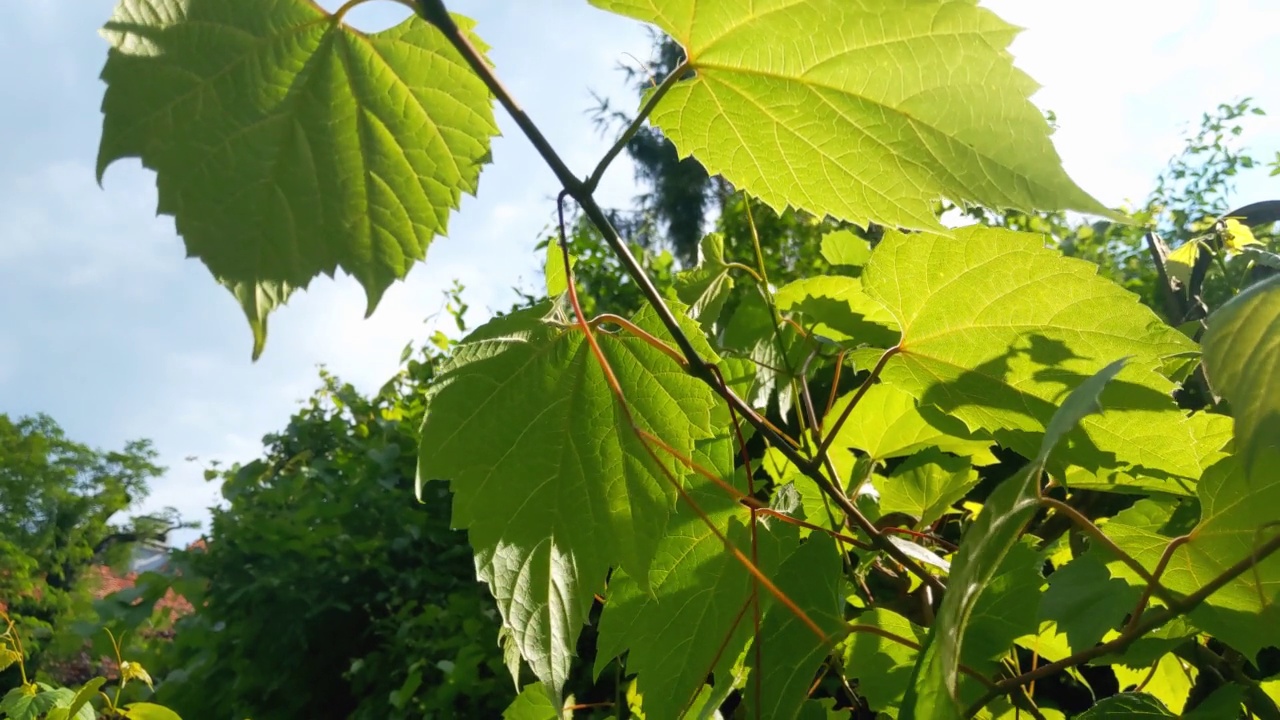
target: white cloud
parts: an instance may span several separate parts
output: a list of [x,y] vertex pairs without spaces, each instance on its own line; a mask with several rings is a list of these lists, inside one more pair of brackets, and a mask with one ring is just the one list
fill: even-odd
[[[1185,126],[1218,104],[1251,94],[1264,106],[1280,113],[1280,91],[1271,75],[1280,62],[1273,31],[1280,21],[1280,6],[1272,0],[1163,0],[1159,3],[1105,0],[983,0],[983,4],[1025,30],[1011,47],[1019,65],[1044,86],[1035,99],[1040,106],[1056,111],[1061,129],[1054,137],[1067,170],[1084,188],[1109,204],[1145,197],[1155,176],[1167,159],[1181,148]],[[1274,124],[1256,123],[1250,138],[1259,148],[1274,144]]]

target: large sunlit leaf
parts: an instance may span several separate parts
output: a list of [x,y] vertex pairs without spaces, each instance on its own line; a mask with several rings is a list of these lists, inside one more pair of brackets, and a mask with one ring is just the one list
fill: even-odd
[[[997,460],[991,452],[992,441],[970,433],[962,422],[941,412],[933,406],[920,406],[912,395],[893,386],[881,383],[869,388],[838,430],[834,442],[834,446],[860,449],[877,461],[911,455],[923,449],[933,447],[958,455],[969,456],[976,465],[994,464]],[[854,396],[852,392],[837,399],[823,424],[830,428],[845,411]]]
[[1014,550],[1024,527],[1039,507],[1037,485],[1049,456],[1059,441],[1087,416],[1100,412],[1099,399],[1106,385],[1122,372],[1124,361],[1117,361],[1107,366],[1074,389],[1047,424],[1048,428],[1035,459],[1017,475],[1004,481],[989,497],[978,517],[965,533],[952,566],[947,590],[913,673],[911,685],[903,705],[903,718],[913,720],[955,720],[961,717],[963,709],[958,694],[958,670],[970,626],[983,595],[1005,566],[1005,560]]
[[798,314],[802,323],[816,333],[829,339],[854,345],[868,344],[874,347],[887,347],[896,342],[899,334],[894,320],[883,307],[864,292],[858,278],[840,276],[815,276],[794,281],[777,290],[775,298],[779,311]]
[[1212,387],[1230,402],[1236,425],[1237,451],[1247,472],[1261,481],[1275,479],[1280,462],[1280,275],[1244,291],[1213,314],[1203,339],[1205,368]]
[[1049,576],[1047,589],[1041,602],[1040,614],[1043,619],[1054,621],[1058,630],[1064,634],[1072,648],[1084,649],[1097,644],[1109,630],[1118,627],[1132,610],[1140,593],[1121,579],[1113,577],[1105,564],[1099,560],[1096,553],[1086,553],[1069,562]]
[[102,76],[107,84],[98,168],[99,178],[114,160],[135,156],[157,173],[160,213],[172,215],[190,255],[200,258],[220,281],[233,288],[254,328],[256,352],[261,350],[267,313],[294,289],[305,287],[314,276],[344,270],[363,284],[371,313],[388,286],[423,258],[433,237],[445,232],[450,211],[458,206],[462,192],[475,193],[481,167],[489,158],[489,139],[497,133],[488,91],[439,31],[415,16],[390,29],[373,34],[359,33],[309,0],[274,0],[268,10],[255,0],[121,0],[102,33],[112,45]]
[[1104,395],[1105,414],[1084,419],[1083,428],[1063,450],[1065,457],[1091,471],[1114,470],[1195,479],[1202,473],[1205,438],[1222,438],[1208,430],[1223,419],[1198,415],[1187,418],[1170,397],[1176,385],[1163,373],[1184,370],[1197,348],[1191,340],[1161,322],[1136,296],[1097,275],[1097,266],[1045,248],[1042,236],[984,227],[957,229],[955,238],[887,232],[862,275],[864,288],[894,315],[902,329],[901,352],[889,360],[882,378],[974,428],[994,432],[1000,442],[1032,457],[1048,420],[1068,392],[1112,361],[1126,356],[1131,360]]
[[1041,112],[1028,99],[1038,85],[1014,66],[1007,48],[1018,30],[970,0],[756,0],[591,0],[597,6],[656,25],[682,45],[695,75],[674,85],[653,112],[652,119],[680,150],[778,210],[787,205],[865,225],[872,221],[892,227],[942,230],[934,213],[939,196],[996,208],[1071,209],[1101,214],[1109,212],[1070,181],[1049,138],[1050,129]]
[[[599,343],[627,398],[630,420],[608,387],[605,376],[580,330],[539,318],[546,306],[496,319],[458,346],[446,371],[438,377],[422,431],[419,480],[449,479],[454,495],[453,525],[468,530],[480,577],[490,585],[506,625],[535,673],[558,694],[568,676],[570,659],[594,593],[602,590],[609,566],[621,566],[647,590],[650,563],[666,529],[677,491],[629,425],[631,420],[686,458],[694,455],[697,441],[713,437],[712,410],[716,403],[710,389],[683,371],[670,357],[634,336],[598,333]],[[686,472],[684,464],[660,454],[668,472],[681,479]]]

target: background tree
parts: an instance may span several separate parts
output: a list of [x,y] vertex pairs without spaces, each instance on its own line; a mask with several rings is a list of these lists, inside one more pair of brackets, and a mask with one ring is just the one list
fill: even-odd
[[[86,572],[92,565],[121,563],[127,556],[130,544],[142,539],[162,540],[173,527],[156,518],[122,520],[121,515],[146,496],[149,482],[161,476],[165,470],[155,463],[156,453],[147,440],[130,441],[120,451],[101,451],[71,440],[53,419],[43,414],[15,419],[0,413],[0,598],[27,639],[29,671],[38,671],[57,632],[69,629],[71,619],[87,612],[91,588]],[[0,689],[7,689],[13,678],[0,673]]]

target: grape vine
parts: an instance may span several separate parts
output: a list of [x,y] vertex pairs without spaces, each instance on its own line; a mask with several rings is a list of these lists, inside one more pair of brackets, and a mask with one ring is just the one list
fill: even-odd
[[[1275,269],[1277,256],[1249,228],[1266,225],[1270,205],[1212,218],[1196,242],[1171,253],[1153,232],[1147,240],[1166,295],[1163,319],[1087,261],[1066,257],[1037,234],[987,226],[945,227],[939,200],[1024,212],[1072,210],[1127,223],[1075,185],[1062,169],[1046,123],[1006,48],[1016,30],[970,0],[591,0],[597,7],[655,25],[681,45],[686,57],[648,93],[633,121],[588,175],[577,176],[500,81],[470,20],[449,12],[442,0],[400,0],[416,14],[392,30],[364,35],[342,22],[354,0],[332,15],[307,0],[121,0],[110,23],[99,175],[116,159],[133,156],[157,172],[161,212],[173,215],[188,249],[240,300],[262,353],[268,313],[318,274],[345,270],[365,286],[371,313],[385,289],[419,260],[488,161],[496,99],[560,181],[558,242],[547,249],[547,299],[489,321],[452,348],[429,392],[417,481],[450,483],[454,526],[467,529],[478,573],[496,600],[514,682],[526,666],[535,675],[505,717],[532,720],[574,712],[566,695],[583,626],[597,629],[595,674],[617,662],[635,691],[617,717],[848,717],[852,711],[926,720],[1017,715],[1065,717],[1035,692],[1036,683],[1098,667],[1113,667],[1120,689],[1079,717],[1222,712],[1279,718],[1280,671],[1263,651],[1280,646],[1280,522],[1280,277],[1265,276],[1216,309],[1199,294],[1205,275],[1227,258]],[[650,122],[682,152],[773,209],[795,208],[848,225],[822,239],[825,272],[774,288],[750,214],[754,259],[726,258],[722,238],[707,236],[697,265],[660,290],[593,195],[626,143]],[[634,317],[583,312],[566,221],[572,205],[601,235],[647,303]],[[1151,680],[1172,662],[1184,681]]]

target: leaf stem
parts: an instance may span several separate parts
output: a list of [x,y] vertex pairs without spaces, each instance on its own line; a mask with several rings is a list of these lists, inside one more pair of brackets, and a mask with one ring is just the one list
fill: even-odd
[[658,338],[623,317],[608,313],[602,313],[589,321],[590,326],[594,328],[603,323],[608,323],[617,325],[670,357],[681,366],[687,368],[687,362],[685,358],[672,348]]
[[593,193],[613,160],[618,156],[647,120],[653,110],[667,92],[689,68],[687,60],[680,63],[654,90],[629,126],[604,156],[586,181],[583,189],[588,193]]
[[1191,540],[1191,535],[1184,535],[1173,539],[1166,546],[1149,580],[1131,614],[1125,630],[1130,630],[1137,627],[1143,613],[1146,609],[1155,588],[1159,586],[1159,581],[1171,560],[1173,555],[1177,548]]
[[850,402],[830,429],[826,431],[825,436],[818,449],[817,458],[824,457],[841,428],[863,397],[878,378],[890,358],[902,350],[899,344],[884,352],[865,380],[855,393]]

